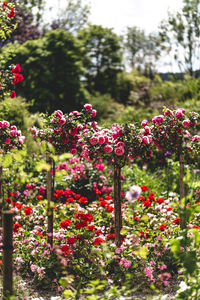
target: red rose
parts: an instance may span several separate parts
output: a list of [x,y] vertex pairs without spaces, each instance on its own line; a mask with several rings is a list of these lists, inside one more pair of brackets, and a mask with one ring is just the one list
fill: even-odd
[[16,73],[14,77],[13,76],[13,80],[12,83],[15,84],[19,83],[19,82],[23,81],[24,78],[22,74]]
[[16,64],[16,65],[12,70],[11,72],[14,74],[22,72],[21,71],[21,69],[20,64]]
[[144,185],[145,186],[141,186],[141,190],[144,191],[148,191],[148,187]]
[[3,8],[3,10],[4,12],[7,6],[7,3],[5,2],[3,2],[2,6]]
[[15,98],[16,96],[16,92],[14,91],[12,91],[10,97],[11,98]]
[[20,225],[22,224],[16,223],[13,225],[13,231],[14,233],[18,232],[18,229],[23,226]]
[[145,207],[150,207],[152,203],[151,202],[149,199],[145,201],[144,204]]
[[161,224],[159,228],[161,230],[159,231],[164,231],[165,228],[166,230],[167,226],[165,224]]
[[156,202],[160,204],[164,203],[164,199],[162,198],[157,198]]
[[175,224],[180,224],[180,218],[179,217],[177,218],[172,222]]
[[94,244],[94,245],[98,245],[104,242],[105,244],[105,240],[99,237],[97,237],[96,239],[95,237]]
[[9,18],[13,18],[15,14],[15,12],[13,8],[10,8],[11,11],[8,15]]
[[24,209],[24,214],[25,212],[26,216],[32,213],[33,209],[31,207],[27,207]]
[[70,219],[66,219],[60,222],[60,227],[64,229],[65,229],[72,223]]

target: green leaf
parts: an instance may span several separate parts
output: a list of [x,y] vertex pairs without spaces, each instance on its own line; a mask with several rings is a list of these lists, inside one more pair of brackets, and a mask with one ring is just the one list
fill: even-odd
[[3,159],[3,164],[1,165],[5,168],[8,168],[12,163],[13,162],[12,155],[13,154],[6,154]]
[[148,254],[148,248],[144,246],[142,247],[141,247],[137,250],[135,252],[136,255],[144,259],[146,259]]

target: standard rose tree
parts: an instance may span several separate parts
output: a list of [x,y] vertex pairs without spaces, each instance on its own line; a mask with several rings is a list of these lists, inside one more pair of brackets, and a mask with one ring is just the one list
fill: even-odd
[[79,142],[82,148],[81,156],[89,160],[95,160],[101,159],[106,160],[109,164],[113,166],[114,174],[114,202],[115,224],[115,242],[118,247],[121,242],[120,232],[122,227],[121,198],[121,168],[130,161],[134,160],[136,158],[142,158],[143,160],[147,160],[152,156],[151,143],[152,139],[151,132],[150,128],[145,123],[145,128],[137,128],[132,124],[126,125],[113,124],[110,129],[106,129],[99,127],[96,123],[91,127],[83,130],[81,138]]

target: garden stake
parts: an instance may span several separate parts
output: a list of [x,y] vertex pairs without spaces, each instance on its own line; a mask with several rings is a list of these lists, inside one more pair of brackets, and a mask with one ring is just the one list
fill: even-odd
[[[185,197],[184,184],[184,154],[180,154],[179,160],[180,164],[180,201]],[[186,227],[185,212],[185,204],[186,204],[184,200],[184,207],[182,208],[180,224],[182,230],[183,229]]]
[[[47,171],[47,196],[48,206],[47,210],[48,224],[48,242],[52,247],[53,245],[53,207],[51,207],[52,195],[52,168],[49,168],[51,169]],[[51,165],[52,167],[52,160],[50,156],[48,154],[46,159],[47,163]],[[54,173],[54,170],[53,171]]]
[[4,211],[3,214],[3,295],[7,300],[7,297],[11,296],[13,292],[13,260],[12,256],[13,252],[13,212],[9,211]]
[[121,206],[121,167],[117,165],[114,165],[114,206],[115,224],[115,242],[117,246],[118,248],[121,244],[120,233],[122,226]]
[[0,168],[0,227],[2,227],[2,220],[3,204],[3,169],[1,165]]

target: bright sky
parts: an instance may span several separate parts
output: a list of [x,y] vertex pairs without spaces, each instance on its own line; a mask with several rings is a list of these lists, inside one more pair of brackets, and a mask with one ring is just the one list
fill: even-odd
[[[82,0],[83,3],[89,3],[91,7],[91,13],[89,21],[93,24],[101,25],[105,27],[113,28],[116,33],[121,34],[127,26],[137,26],[144,29],[148,33],[154,31],[156,31],[161,20],[166,18],[168,10],[172,11],[171,12],[179,10],[182,5],[182,0]],[[66,3],[66,0],[46,0],[47,6],[52,7],[51,16],[60,8],[64,7]]]
[[91,15],[90,19],[92,23],[97,24],[101,24],[106,27],[110,27],[114,29],[115,32],[119,34],[123,32],[124,28],[128,26],[137,26],[144,29],[148,33],[154,31],[156,31],[161,20],[166,18],[168,10],[172,11],[171,12],[179,10],[182,5],[182,0],[90,0],[91,6]]
[[[89,19],[90,23],[104,26],[105,27],[113,28],[113,31],[119,34],[123,34],[127,26],[136,26],[140,28],[145,30],[146,34],[154,31],[158,31],[158,27],[162,19],[167,19],[168,11],[175,12],[179,10],[183,6],[182,0],[81,0],[85,3],[89,3],[91,7],[91,13]],[[66,0],[46,0],[48,7],[52,7],[51,13],[49,13],[49,17],[55,13],[60,8],[64,7],[66,3]],[[174,69],[173,63],[170,69],[168,65],[166,67],[162,64],[159,68],[162,72],[175,70]]]

